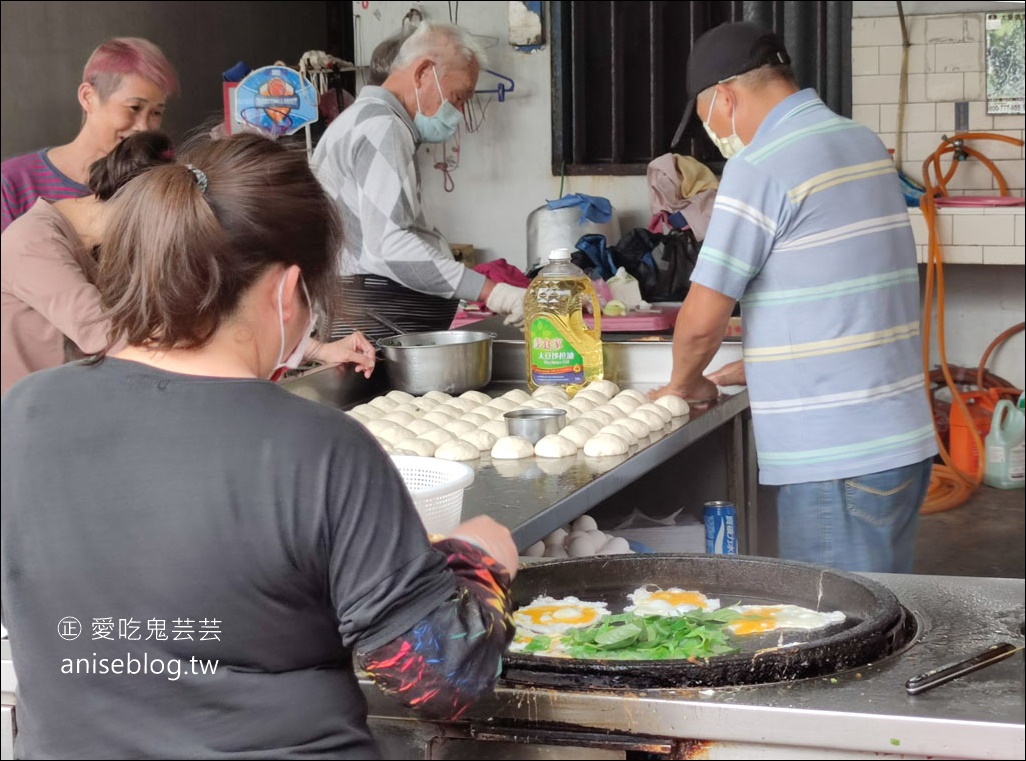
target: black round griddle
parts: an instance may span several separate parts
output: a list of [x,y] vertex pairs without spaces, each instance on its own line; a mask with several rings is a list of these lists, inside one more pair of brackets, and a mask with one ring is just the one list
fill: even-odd
[[820,611],[843,611],[846,622],[815,631],[780,630],[759,635],[731,638],[741,652],[700,661],[607,661],[547,657],[523,652],[504,655],[504,678],[510,681],[570,689],[705,687],[758,684],[821,676],[865,665],[895,652],[914,637],[915,622],[889,590],[871,580],[852,574],[809,564],[754,557],[652,554],[609,556],[550,562],[521,568],[511,589],[514,610],[543,595],[559,598],[572,595],[582,600],[607,603],[611,613],[619,613],[630,603],[626,594],[646,584],[698,591],[711,598],[719,598],[721,607],[737,604],[789,603]]

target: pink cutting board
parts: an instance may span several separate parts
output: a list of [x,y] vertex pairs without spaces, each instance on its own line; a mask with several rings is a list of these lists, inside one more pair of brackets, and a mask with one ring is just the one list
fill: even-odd
[[[672,330],[674,326],[679,307],[657,307],[651,311],[643,312],[633,312],[625,316],[613,317],[601,316],[601,326],[603,332],[658,332]],[[585,320],[589,327],[594,327],[594,318],[589,314],[585,314]]]

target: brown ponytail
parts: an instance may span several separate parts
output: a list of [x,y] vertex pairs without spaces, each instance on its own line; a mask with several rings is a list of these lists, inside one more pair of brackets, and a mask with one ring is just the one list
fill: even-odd
[[[112,324],[111,339],[156,349],[197,348],[204,345],[238,306],[242,295],[271,265],[298,265],[309,293],[315,301],[327,296],[342,240],[337,209],[311,173],[304,151],[291,149],[256,134],[244,133],[220,140],[206,141],[178,157],[181,163],[153,168],[127,184],[111,201],[97,284],[103,305]],[[201,188],[200,174],[206,179],[206,189]]]

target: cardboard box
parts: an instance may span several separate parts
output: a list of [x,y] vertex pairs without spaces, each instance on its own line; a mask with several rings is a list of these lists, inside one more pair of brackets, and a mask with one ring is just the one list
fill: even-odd
[[452,243],[450,247],[455,259],[463,263],[468,267],[473,267],[478,263],[476,251],[472,244]]

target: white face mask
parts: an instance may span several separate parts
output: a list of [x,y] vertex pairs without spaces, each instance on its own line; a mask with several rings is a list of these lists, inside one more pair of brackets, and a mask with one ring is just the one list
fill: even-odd
[[310,321],[299,343],[288,357],[284,357],[286,346],[286,338],[283,311],[283,291],[287,276],[287,272],[283,277],[278,289],[278,310],[280,333],[280,344],[279,355],[272,371],[272,379],[281,371],[298,368],[302,361],[304,356],[317,320],[316,310],[314,309],[304,282],[300,280],[307,303],[310,309]]
[[742,151],[746,146],[737,134],[734,124],[734,112],[732,111],[731,121],[732,127],[732,135],[726,138],[719,138],[709,125],[717,93],[715,90],[711,101],[707,119],[703,124],[705,130],[710,139],[716,146],[724,157],[728,160]]
[[419,98],[419,91],[415,89],[415,95],[417,106],[417,112],[414,117],[414,125],[423,142],[428,143],[443,143],[450,139],[456,132],[463,119],[462,113],[447,99],[442,91],[435,67],[431,67],[438,92],[441,99],[441,103],[436,113],[429,117],[422,114]]

